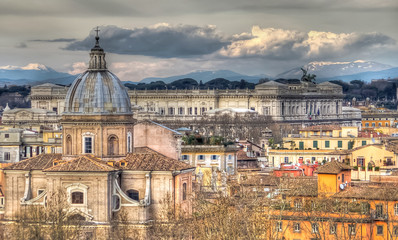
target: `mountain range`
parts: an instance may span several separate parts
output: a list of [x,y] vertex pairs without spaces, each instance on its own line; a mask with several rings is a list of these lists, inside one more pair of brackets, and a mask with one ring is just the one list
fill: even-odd
[[[158,81],[162,81],[166,83],[170,83],[176,80],[187,78],[191,78],[204,83],[217,78],[223,78],[232,81],[239,81],[242,79],[252,83],[258,83],[259,80],[264,78],[273,79],[277,79],[281,78],[288,79],[300,79],[302,75],[302,69],[308,69],[308,73],[317,75],[317,82],[336,80],[341,80],[345,81],[358,80],[369,81],[373,79],[379,79],[398,78],[398,67],[388,65],[375,62],[358,60],[351,62],[311,62],[301,67],[294,68],[290,70],[277,75],[273,77],[265,74],[261,75],[247,75],[228,70],[206,71],[201,70],[192,72],[187,74],[165,77],[154,77],[142,79],[139,83],[148,83]],[[77,75],[71,75],[67,73],[58,72],[51,68],[41,64],[36,63],[32,63],[23,67],[9,66],[0,66],[0,85],[36,85],[44,83],[50,83],[67,85],[71,84]],[[127,82],[124,83],[132,83],[137,84],[137,82]]]
[[258,83],[258,80],[262,78],[270,78],[270,76],[265,75],[261,75],[251,76],[238,73],[228,70],[208,71],[198,70],[200,71],[195,71],[187,74],[168,77],[160,78],[146,78],[140,81],[140,83],[148,83],[152,82],[161,81],[165,82],[167,84],[177,80],[187,78],[191,78],[197,80],[198,82],[201,81],[204,83],[217,78],[223,78],[232,81],[239,81],[242,79],[246,80],[248,82],[254,83]]

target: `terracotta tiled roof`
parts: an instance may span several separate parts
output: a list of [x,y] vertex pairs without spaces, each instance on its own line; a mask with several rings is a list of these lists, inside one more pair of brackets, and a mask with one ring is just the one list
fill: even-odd
[[317,196],[318,192],[318,186],[317,177],[312,177],[304,176],[302,177],[282,177],[281,180],[280,184],[280,188],[285,189],[284,193],[289,196]]
[[21,161],[4,168],[4,170],[42,170],[53,166],[53,161],[62,159],[62,154],[40,154],[40,155]]
[[389,183],[390,184],[378,184],[374,185],[370,184],[364,184],[364,186],[357,186],[349,187],[342,191],[333,195],[333,197],[338,198],[351,198],[360,199],[379,200],[398,201],[398,185]]
[[117,168],[111,166],[102,161],[98,158],[94,156],[90,155],[83,155],[68,161],[61,162],[54,166],[44,170],[46,172],[107,172],[117,170]]
[[128,154],[125,159],[118,161],[117,164],[120,168],[125,170],[158,171],[176,171],[195,168],[190,165],[180,161],[165,156],[151,149],[147,148],[136,148],[134,153]]
[[321,131],[328,130],[341,130],[341,126],[337,125],[312,125],[314,126],[309,126],[301,129],[299,130],[306,131],[318,131],[323,130]]
[[331,161],[322,166],[318,167],[317,172],[317,173],[332,174],[337,174],[344,170],[350,170],[353,168],[343,163],[341,163],[337,161]]

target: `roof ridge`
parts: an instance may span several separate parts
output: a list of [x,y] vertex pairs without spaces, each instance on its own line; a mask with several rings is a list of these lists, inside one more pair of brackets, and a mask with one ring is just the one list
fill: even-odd
[[107,165],[109,164],[99,162],[94,155],[93,158],[90,158],[86,156],[84,156],[86,159],[93,163],[97,166],[104,170],[106,170],[105,165],[111,167],[111,166]]

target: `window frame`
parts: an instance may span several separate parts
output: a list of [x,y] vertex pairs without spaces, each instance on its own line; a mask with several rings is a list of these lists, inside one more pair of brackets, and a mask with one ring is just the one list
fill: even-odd
[[[82,134],[82,154],[95,154],[95,139],[94,136],[96,135],[90,132],[87,132]],[[86,147],[87,142],[86,140],[90,139],[91,137],[91,152],[87,152],[86,149],[87,145]]]
[[297,233],[301,231],[300,224],[299,222],[295,222],[294,224],[293,222],[293,231]]
[[398,216],[398,203],[395,203],[394,206],[394,212],[395,216]]
[[[71,192],[71,196],[70,201],[71,199],[71,204],[76,205],[84,205],[84,192],[80,190],[75,190]],[[78,200],[77,202],[75,201]]]
[[187,183],[183,183],[182,186],[182,199],[183,201],[187,200]]
[[134,189],[129,189],[126,191],[126,195],[131,199],[135,201],[139,201],[140,199],[140,195],[138,190]]
[[384,229],[383,225],[376,225],[376,235],[380,235],[378,236],[383,235],[384,235]]
[[334,235],[337,233],[337,225],[335,224],[331,224],[329,228],[329,234]]
[[282,221],[278,221],[277,223],[276,221],[276,231],[278,232],[282,232],[283,225]]
[[4,151],[3,156],[4,161],[11,161],[11,153],[9,152],[5,152]]
[[315,234],[319,233],[319,224],[317,223],[312,223],[311,226],[311,232]]

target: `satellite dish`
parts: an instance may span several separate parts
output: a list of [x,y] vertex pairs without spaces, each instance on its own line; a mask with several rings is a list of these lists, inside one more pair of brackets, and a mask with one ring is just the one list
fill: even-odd
[[344,190],[345,186],[345,184],[340,184],[340,189],[343,190]]

